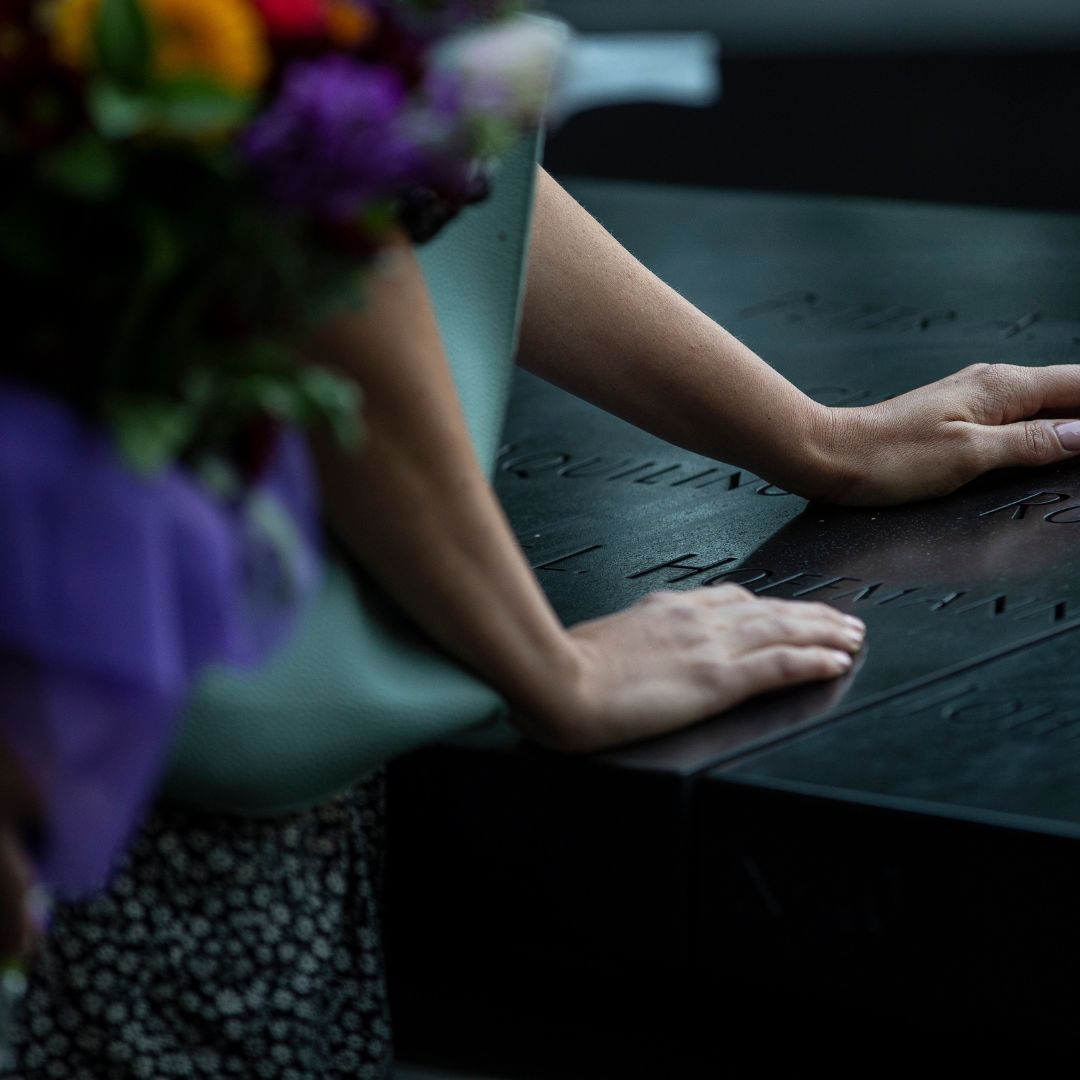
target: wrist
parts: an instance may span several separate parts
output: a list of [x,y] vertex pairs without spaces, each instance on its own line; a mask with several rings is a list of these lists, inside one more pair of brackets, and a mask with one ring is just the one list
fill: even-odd
[[579,641],[570,630],[564,630],[559,648],[545,658],[542,670],[530,686],[522,688],[523,692],[510,698],[515,723],[528,738],[547,749],[561,753],[584,753],[597,748],[597,714],[590,689],[595,681],[589,677],[593,665],[588,641]]
[[873,440],[869,432],[872,425],[870,410],[860,407],[831,407],[813,402],[803,429],[806,434],[805,453],[797,467],[797,475],[791,484],[786,485],[792,492],[810,500],[837,503],[851,503],[864,483],[869,465],[869,451]]

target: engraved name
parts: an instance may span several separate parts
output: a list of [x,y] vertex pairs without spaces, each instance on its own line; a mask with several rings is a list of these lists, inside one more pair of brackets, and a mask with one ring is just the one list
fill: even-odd
[[743,565],[737,556],[729,556],[701,563],[699,553],[689,552],[630,573],[626,579],[633,580],[656,575],[666,585],[688,582],[695,587],[732,583],[741,585],[760,595],[782,589],[791,597],[843,601],[877,607],[893,605],[899,608],[919,607],[930,612],[946,611],[958,615],[975,613],[1018,620],[1041,616],[1053,624],[1070,618],[1070,603],[1063,599],[1049,600],[998,593],[983,596],[968,590],[944,590],[916,585],[902,586],[884,581],[872,581],[844,575],[828,575],[807,570],[783,574],[768,568]]
[[1043,490],[1036,490],[982,512],[980,517],[1007,513],[1010,520],[1025,520],[1029,514],[1040,516],[1043,522],[1058,525],[1073,525],[1080,524],[1080,501],[1068,502],[1077,497],[1067,492]]
[[966,681],[912,701],[901,700],[886,710],[886,715],[906,718],[928,713],[958,728],[987,728],[1013,738],[1071,740],[1080,738],[1080,705],[1062,700],[1061,696],[1043,695],[1029,687],[1003,686],[984,687],[973,681]]
[[787,491],[769,483],[747,471],[724,465],[704,466],[700,463],[670,463],[604,455],[582,456],[559,450],[541,450],[521,452],[515,444],[500,448],[496,467],[499,472],[527,480],[547,474],[570,480],[589,479],[603,481],[618,481],[649,486],[654,485],[692,490],[710,489],[711,493],[720,494],[747,489],[760,496],[770,497],[790,495]]
[[735,314],[742,320],[760,320],[794,326],[819,326],[823,328],[856,332],[901,333],[921,334],[948,329],[968,337],[996,338],[1000,340],[1049,341],[1073,346],[1080,345],[1075,323],[1048,319],[1039,311],[1022,311],[1003,319],[975,320],[965,318],[953,308],[924,308],[894,303],[871,303],[840,300],[807,290],[793,290],[744,307]]

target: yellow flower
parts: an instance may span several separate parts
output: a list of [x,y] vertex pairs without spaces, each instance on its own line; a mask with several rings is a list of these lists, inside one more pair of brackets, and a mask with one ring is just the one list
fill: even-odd
[[53,11],[53,46],[56,56],[64,63],[76,68],[85,68],[90,60],[95,21],[100,7],[100,0],[60,0]]
[[266,76],[269,58],[260,20],[248,0],[145,0],[150,13],[155,43],[154,67],[157,73],[165,78],[198,73],[209,76],[227,88],[240,92],[249,92],[258,88]]
[[[241,93],[256,90],[265,79],[269,64],[269,56],[261,22],[248,0],[140,0],[151,28],[154,75],[163,79],[195,75],[207,77],[226,88]],[[77,67],[86,67],[91,57],[93,37],[101,0],[61,0],[55,11],[53,36],[56,53],[61,60]]]

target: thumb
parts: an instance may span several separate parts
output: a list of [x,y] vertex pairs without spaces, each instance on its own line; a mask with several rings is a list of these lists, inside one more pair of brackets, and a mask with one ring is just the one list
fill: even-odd
[[1039,466],[1067,460],[1080,455],[1080,421],[1028,420],[1004,425],[979,425],[976,434],[976,445],[980,471],[1013,466]]

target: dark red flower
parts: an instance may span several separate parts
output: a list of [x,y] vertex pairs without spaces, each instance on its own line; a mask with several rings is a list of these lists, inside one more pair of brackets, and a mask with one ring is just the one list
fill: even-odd
[[324,4],[319,0],[255,0],[255,4],[263,18],[271,35],[278,38],[295,38],[309,37],[321,34],[325,28],[325,15]]

